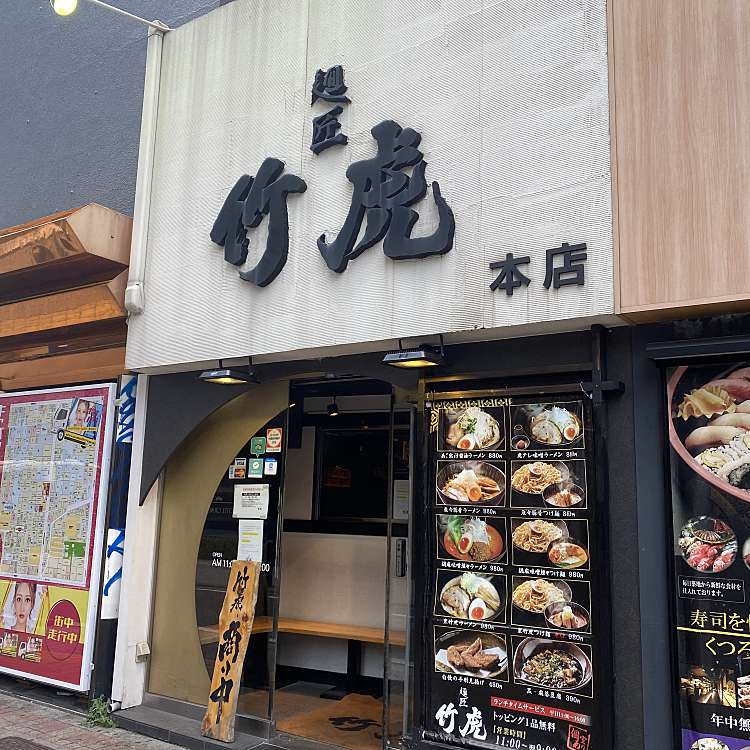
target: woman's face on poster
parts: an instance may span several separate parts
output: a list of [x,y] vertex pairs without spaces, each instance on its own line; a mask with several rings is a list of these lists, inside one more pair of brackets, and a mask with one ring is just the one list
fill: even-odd
[[16,618],[16,628],[25,631],[27,626],[34,603],[34,599],[30,585],[26,583],[17,584],[14,600],[14,610]]
[[76,409],[74,415],[74,426],[85,426],[88,413],[88,402],[83,400],[79,400],[77,404]]

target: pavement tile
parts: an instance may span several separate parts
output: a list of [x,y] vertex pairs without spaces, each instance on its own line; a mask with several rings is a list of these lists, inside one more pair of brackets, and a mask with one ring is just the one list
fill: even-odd
[[31,741],[49,750],[179,750],[178,746],[118,728],[112,729],[84,726],[85,717],[78,714],[30,701],[23,697],[0,693],[0,750],[4,749],[10,742],[4,743],[4,738],[15,737]]

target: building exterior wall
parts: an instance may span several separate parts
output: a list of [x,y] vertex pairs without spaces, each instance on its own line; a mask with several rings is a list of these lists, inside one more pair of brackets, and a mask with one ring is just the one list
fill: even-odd
[[[46,0],[3,3],[0,27],[0,82],[5,104],[0,115],[0,308],[0,392],[116,379],[124,369],[125,313],[123,301],[128,268],[138,152],[147,38],[147,28],[82,0],[76,13],[66,19],[55,15]],[[88,660],[95,664],[91,693],[110,695],[117,622],[111,609],[97,624],[96,649],[91,660],[87,651],[84,685],[88,685]],[[149,18],[156,16],[173,27],[222,4],[227,0],[136,0],[116,4]],[[110,508],[109,529],[123,527],[124,514]],[[92,584],[89,622],[96,610],[101,589]],[[112,473],[112,485],[128,475],[129,462]],[[97,580],[102,555],[91,561]],[[100,509],[100,523],[104,521],[106,505]]]
[[[557,324],[569,330],[614,313],[606,6],[605,0],[532,0],[522,3],[442,3],[437,1],[287,0],[283,2],[239,0],[165,36],[144,279],[146,311],[129,319],[128,366],[140,369],[194,363],[226,357],[283,353],[441,333],[493,337],[512,326]],[[371,129],[386,119],[420,132],[428,184],[435,179],[456,218],[454,249],[440,257],[395,261],[385,257],[380,242],[358,256],[342,274],[329,270],[316,245],[321,233],[330,242],[340,231],[350,207],[353,186],[346,178],[347,167],[377,153]],[[242,280],[208,235],[227,195],[241,174],[255,175],[266,156],[286,162],[286,173],[303,177],[308,187],[304,195],[289,195],[289,256],[278,278],[262,289]],[[322,101],[311,107],[310,94],[316,70],[342,64],[351,104],[345,104],[340,123],[350,142],[314,156],[310,149],[312,120],[333,105]],[[586,285],[545,290],[545,251],[563,243],[587,243]],[[489,288],[499,272],[489,268],[508,253],[531,258],[522,269],[532,281],[512,294]],[[431,189],[414,207],[420,214],[414,236],[432,233],[438,222]],[[264,247],[268,218],[251,235],[246,271],[256,263]]]
[[[76,13],[64,19],[54,14],[47,0],[4,2],[0,30],[0,87],[5,105],[0,113],[0,228],[21,224],[55,212],[95,202],[127,214],[132,214],[139,138],[147,28],[82,1]],[[219,0],[133,0],[126,4],[129,11],[149,18],[157,17],[173,27],[222,4]]]
[[637,322],[750,310],[750,260],[746,251],[750,240],[750,131],[746,125],[750,114],[750,6],[741,0],[611,0],[613,61],[611,86],[616,117],[617,224],[619,237],[618,312]]

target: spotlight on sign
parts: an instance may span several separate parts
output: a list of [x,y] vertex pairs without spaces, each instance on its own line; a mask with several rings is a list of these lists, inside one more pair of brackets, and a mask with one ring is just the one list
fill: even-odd
[[416,348],[387,353],[381,361],[385,364],[393,367],[404,368],[424,368],[445,365],[446,361],[442,351],[427,345],[422,345]]
[[246,370],[235,368],[230,368],[224,367],[220,359],[218,368],[201,372],[198,379],[204,382],[225,385],[239,385],[259,382],[249,362]]

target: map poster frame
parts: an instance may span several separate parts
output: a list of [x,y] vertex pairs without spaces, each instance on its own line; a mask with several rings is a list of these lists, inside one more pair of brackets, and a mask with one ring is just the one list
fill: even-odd
[[95,637],[114,424],[116,383],[97,384],[25,391],[0,395],[0,672],[79,692],[89,690]]

